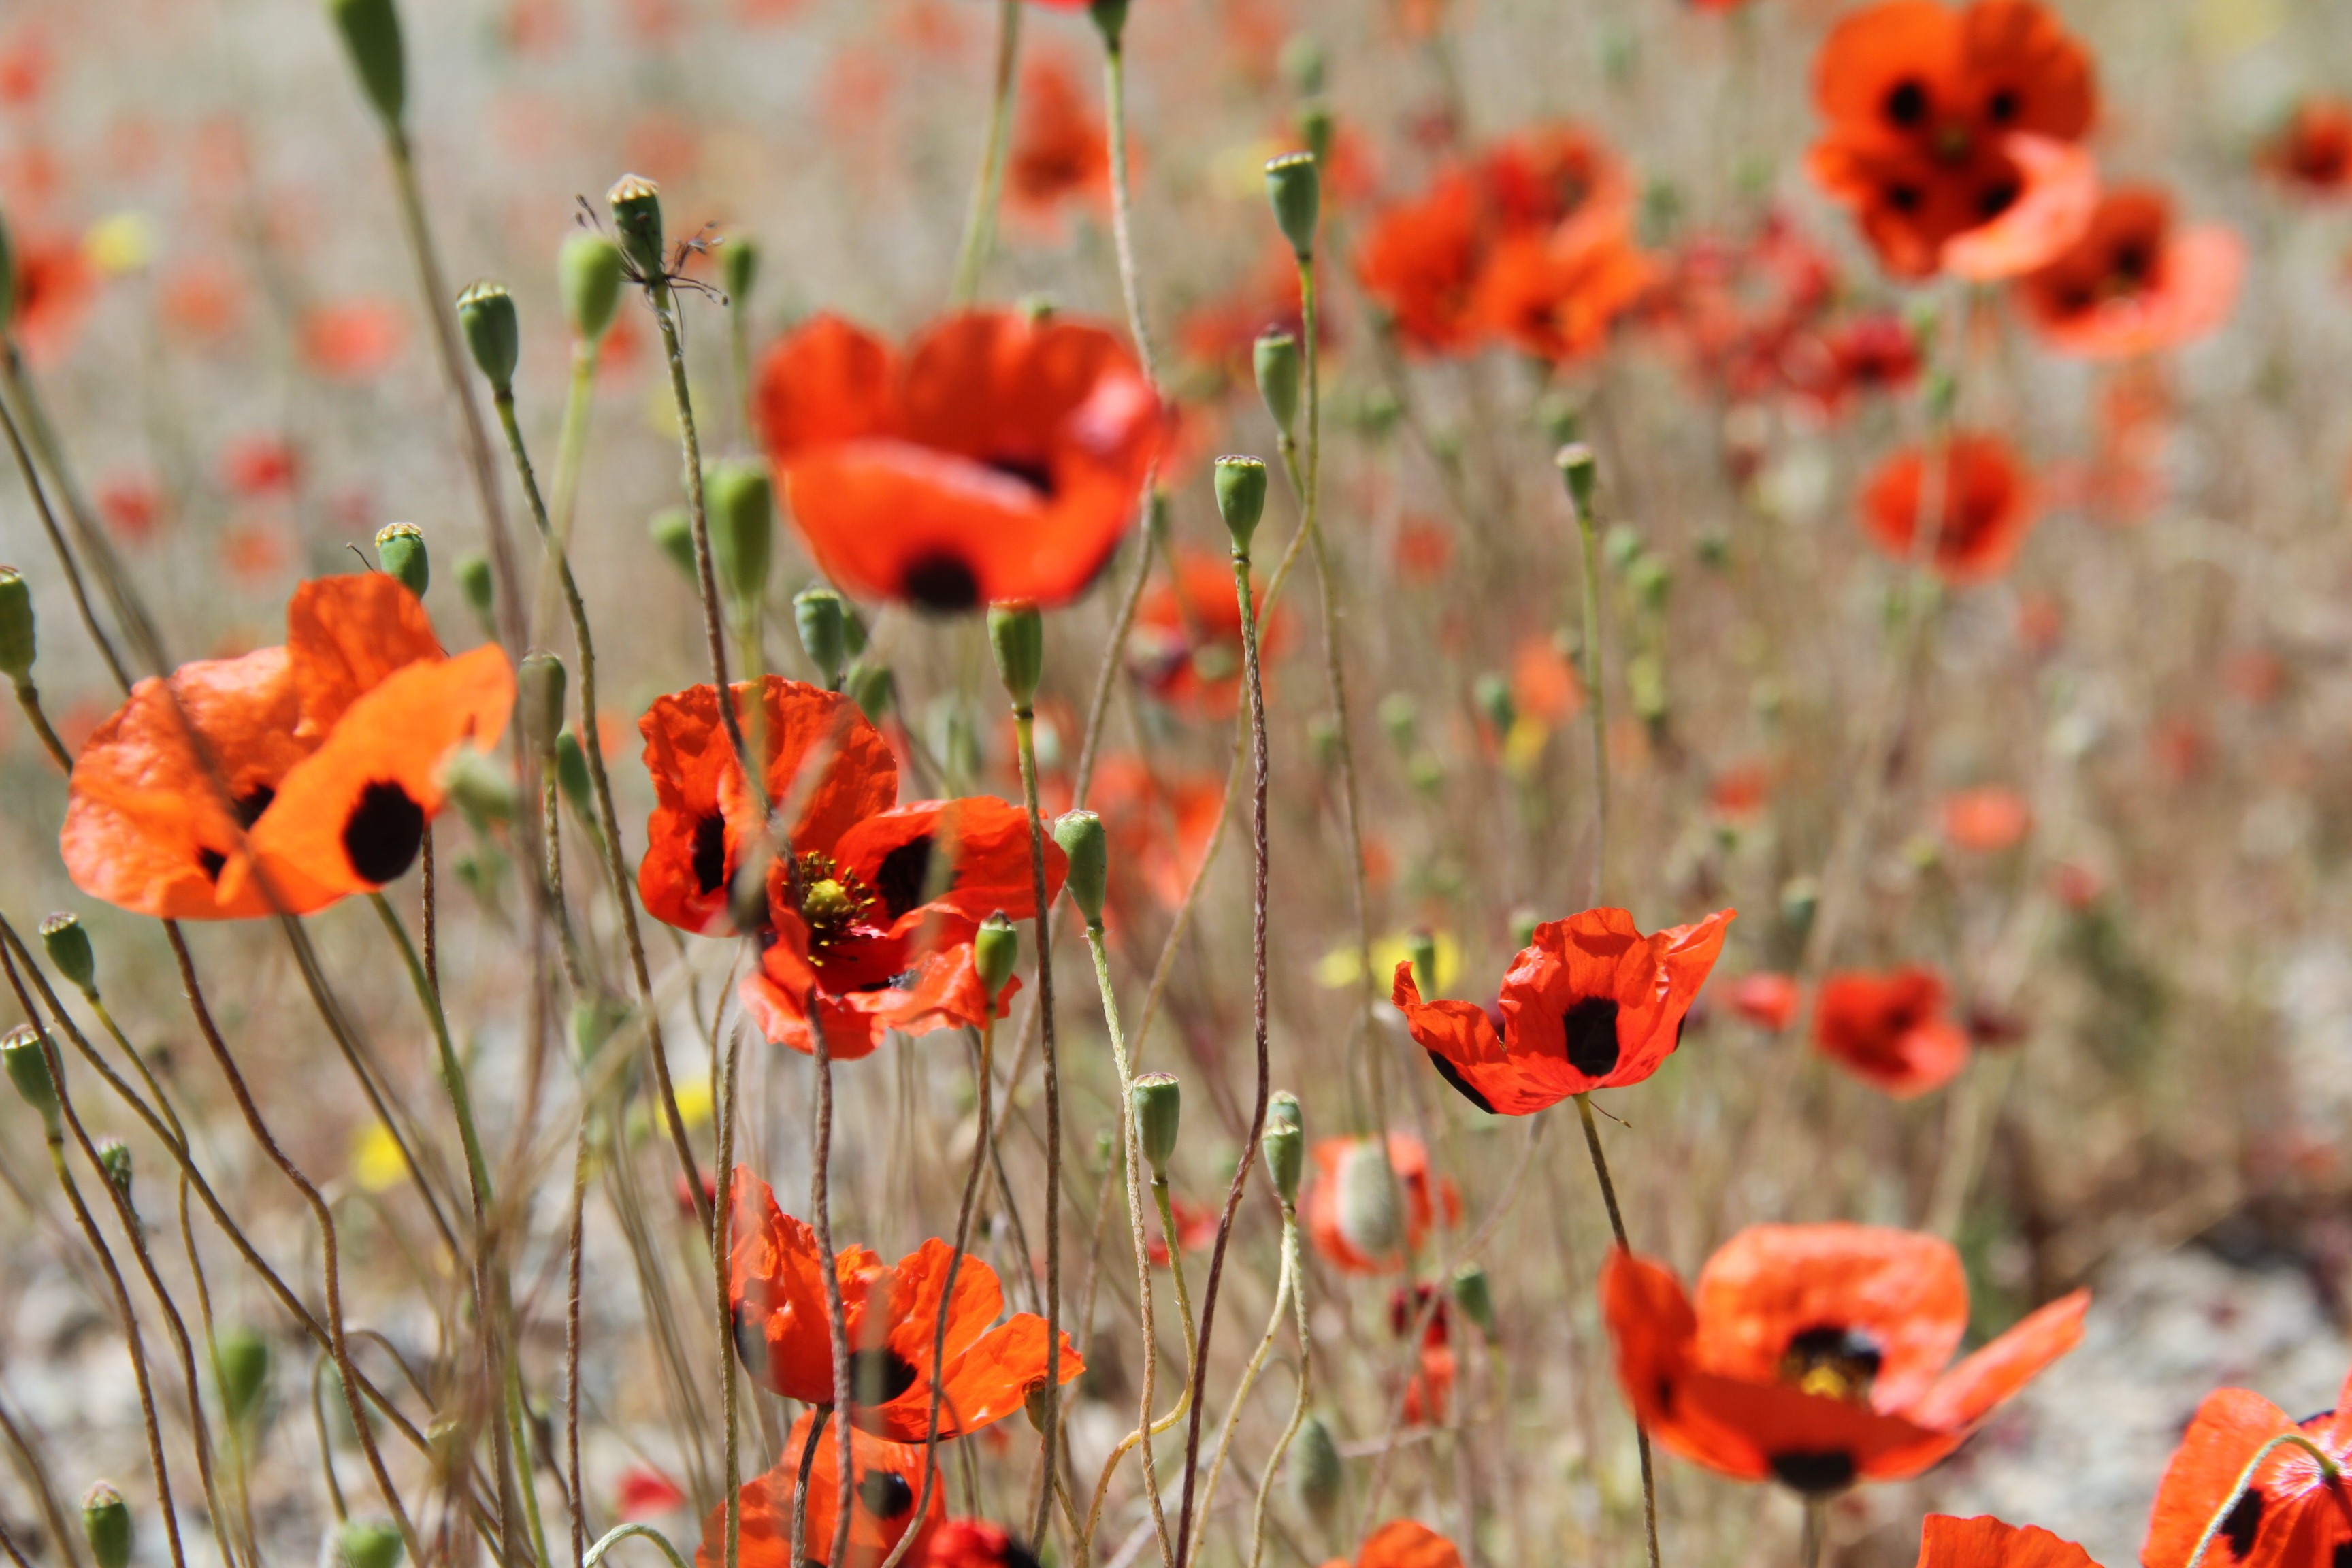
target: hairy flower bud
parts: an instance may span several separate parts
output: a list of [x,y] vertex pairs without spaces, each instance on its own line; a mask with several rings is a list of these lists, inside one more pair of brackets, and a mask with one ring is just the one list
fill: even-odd
[[493,605],[494,596],[492,569],[487,557],[479,552],[470,552],[458,556],[454,564],[455,573],[463,596],[488,635],[495,638],[497,632]]
[[42,1038],[30,1025],[20,1025],[0,1041],[0,1064],[23,1100],[41,1115],[47,1133],[53,1138],[60,1134],[62,1124],[55,1084]]
[[694,542],[691,518],[683,507],[665,509],[648,521],[648,534],[666,557],[671,561],[691,584],[698,583],[699,572]]
[[550,651],[539,650],[527,654],[520,661],[517,671],[518,713],[522,734],[533,752],[543,760],[552,755],[562,727],[566,702],[567,673],[562,660]]
[[1018,965],[1021,949],[1018,930],[1000,910],[981,924],[973,939],[973,962],[987,996],[992,1005],[1001,994]]
[[574,810],[585,816],[593,815],[593,790],[585,756],[576,733],[567,727],[557,735],[554,750],[557,781],[562,795]]
[[1561,447],[1555,457],[1555,464],[1561,471],[1569,494],[1580,520],[1591,517],[1597,477],[1597,459],[1591,448],[1580,441]]
[[131,1558],[132,1543],[132,1520],[125,1500],[111,1484],[102,1480],[90,1487],[82,1499],[81,1510],[85,1536],[92,1557],[99,1568],[125,1568]]
[[404,116],[405,93],[404,54],[401,26],[394,0],[326,0],[328,12],[342,39],[361,84],[388,132],[398,134]]
[[1475,1262],[1465,1262],[1454,1269],[1450,1281],[1450,1288],[1454,1303],[1464,1315],[1491,1342],[1496,1334],[1495,1310],[1490,1282],[1485,1269]]
[[352,1520],[347,1521],[337,1529],[332,1542],[337,1568],[398,1568],[405,1548],[398,1528],[387,1520]]
[[1396,1182],[1380,1142],[1369,1138],[1351,1144],[1341,1155],[1336,1177],[1338,1187],[1338,1229],[1349,1245],[1369,1258],[1384,1258],[1396,1253],[1404,1241],[1404,1220],[1399,1209]]
[[623,252],[646,279],[660,279],[666,276],[665,238],[658,187],[654,182],[634,174],[623,176],[608,192],[608,200]]
[[1303,1172],[1305,1142],[1299,1103],[1295,1096],[1286,1091],[1276,1094],[1269,1105],[1268,1123],[1261,1142],[1270,1180],[1285,1206],[1296,1206]]
[[18,684],[27,679],[36,662],[37,647],[35,616],[29,585],[16,569],[0,566],[0,671]]
[[823,684],[838,689],[848,656],[848,617],[843,597],[834,589],[819,585],[803,589],[793,601],[794,621],[802,645]]
[[131,1205],[132,1157],[128,1147],[118,1139],[107,1138],[100,1141],[95,1147],[97,1160],[109,1183],[117,1191],[126,1207]]
[[1287,1458],[1290,1486],[1301,1508],[1328,1529],[1337,1513],[1343,1491],[1344,1472],[1340,1455],[1328,1426],[1319,1415],[1310,1413],[1301,1424]]
[[95,963],[93,948],[88,933],[75,914],[61,911],[44,920],[38,931],[49,960],[67,979],[86,995],[95,994]]
[[773,507],[772,481],[763,462],[733,460],[715,463],[706,468],[705,483],[713,564],[720,587],[736,605],[747,608],[757,605],[765,596],[772,560]]
[[1002,681],[1017,712],[1026,712],[1031,709],[1042,674],[1044,657],[1044,625],[1041,610],[1033,603],[1023,602],[991,605],[988,612],[988,634]]

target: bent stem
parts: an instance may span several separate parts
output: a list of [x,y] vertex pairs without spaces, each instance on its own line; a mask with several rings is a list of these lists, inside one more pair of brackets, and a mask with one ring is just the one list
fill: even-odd
[[1037,1424],[1041,1433],[1041,1463],[1049,1480],[1041,1488],[1030,1539],[1042,1542],[1049,1521],[1060,1448],[1056,1438],[1060,1404],[1060,1339],[1062,1122],[1051,946],[1051,909],[1035,754],[1034,710],[1025,700],[1014,705],[1015,733],[1032,849],[1033,893],[1037,944],[1036,969],[1046,1128],[1045,1247],[1046,1250],[1046,1368]]
[[2321,1446],[2302,1432],[2289,1431],[2272,1437],[2256,1450],[2207,1523],[2186,1563],[2185,1568],[2200,1568],[2211,1544],[2265,1463],[2282,1447],[2299,1447],[2311,1458],[2348,1520],[2352,1520],[2352,1500],[2347,1500],[2343,1490],[2341,1470],[2334,1459]]
[[606,1554],[622,1541],[634,1537],[650,1540],[659,1548],[672,1568],[687,1568],[685,1562],[674,1546],[656,1530],[642,1523],[629,1522],[616,1526],[590,1547],[582,1560],[581,1568],[597,1568]]
[[[1617,1247],[1630,1256],[1631,1248],[1616,1194],[1591,1106],[1588,1093],[1574,1096],[1591,1159]],[[1659,1568],[1660,1562],[1654,1467],[1649,1436],[1636,1414],[1634,1419],[1643,1486],[1645,1534],[1650,1568]],[[1817,1568],[1810,1557],[1807,1568]]]
[[951,293],[951,304],[959,309],[969,305],[976,295],[982,268],[993,241],[995,219],[1003,178],[1010,117],[1014,97],[1024,0],[1000,0],[998,36],[991,109],[982,158],[961,240]]
[[1258,1489],[1253,1521],[1252,1546],[1249,1568],[1258,1568],[1262,1559],[1271,1485],[1309,1411],[1312,1395],[1312,1354],[1305,1293],[1305,1278],[1301,1268],[1297,1220],[1295,1206],[1286,1201],[1283,1205],[1283,1265],[1292,1282],[1292,1300],[1298,1347],[1298,1376],[1292,1416],[1266,1461]]

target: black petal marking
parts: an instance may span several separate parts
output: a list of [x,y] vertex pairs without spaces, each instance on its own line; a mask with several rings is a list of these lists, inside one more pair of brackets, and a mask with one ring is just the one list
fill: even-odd
[[896,1352],[886,1346],[860,1349],[849,1357],[852,1396],[857,1405],[871,1407],[888,1403],[914,1386],[919,1377],[915,1368]]
[[885,855],[875,875],[876,887],[891,919],[895,920],[925,901],[933,850],[933,838],[927,835],[900,845]]
[[1489,1100],[1467,1080],[1456,1065],[1436,1051],[1431,1049],[1428,1053],[1431,1061],[1443,1079],[1479,1110],[1489,1114],[1496,1114],[1495,1108]]
[[922,557],[908,564],[901,576],[901,593],[921,608],[937,613],[958,613],[974,610],[980,604],[980,588],[976,574],[962,557],[943,552]]
[[856,1483],[859,1500],[869,1512],[878,1519],[887,1521],[898,1518],[912,1509],[915,1500],[914,1490],[906,1479],[895,1471],[879,1469],[867,1471]]
[[362,789],[342,830],[342,844],[352,868],[362,880],[382,887],[398,878],[415,862],[422,844],[425,822],[425,812],[396,781],[373,780]]
[[2263,1497],[2259,1489],[2249,1487],[2232,1506],[2223,1521],[2221,1534],[2227,1541],[2233,1561],[2244,1563],[2253,1551],[2263,1514]]
[[715,813],[697,820],[693,833],[691,864],[699,891],[705,895],[715,893],[727,884],[726,865],[725,825],[722,815]]
[[1566,1055],[1571,1068],[1590,1078],[1603,1078],[1616,1068],[1622,1052],[1616,1026],[1620,1005],[1613,998],[1588,997],[1578,1000],[1562,1015]]
[[1844,1451],[1791,1451],[1771,1456],[1769,1463],[1776,1478],[1796,1491],[1812,1497],[1826,1497],[1851,1487],[1858,1472],[1853,1455]]

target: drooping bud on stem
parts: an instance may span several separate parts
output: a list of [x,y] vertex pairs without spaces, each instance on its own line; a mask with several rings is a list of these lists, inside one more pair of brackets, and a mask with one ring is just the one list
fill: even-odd
[[520,321],[510,293],[503,285],[487,280],[475,283],[459,295],[456,307],[463,333],[475,363],[499,398],[511,397],[513,376],[520,359]]
[[610,189],[607,196],[622,250],[648,287],[661,287],[667,276],[663,223],[658,187],[654,182],[634,174],[625,175]]
[[0,673],[5,673],[15,682],[21,683],[28,679],[37,658],[37,644],[35,616],[29,585],[14,567],[0,567]]
[[1073,810],[1055,819],[1052,834],[1066,857],[1066,889],[1091,929],[1101,928],[1107,885],[1108,856],[1107,835],[1100,817],[1091,811]]
[[1213,486],[1218,509],[1231,536],[1234,559],[1244,562],[1249,559],[1251,542],[1263,514],[1268,484],[1267,466],[1259,458],[1247,456],[1223,456],[1215,460]]
[[1139,1151],[1156,1177],[1162,1174],[1178,1142],[1181,1112],[1181,1091],[1179,1080],[1170,1073],[1155,1072],[1139,1076],[1131,1086],[1131,1100]]
[[1328,1530],[1338,1511],[1343,1489],[1344,1473],[1341,1458],[1328,1426],[1318,1415],[1309,1413],[1300,1426],[1288,1458],[1291,1488],[1300,1506]]
[[223,1335],[217,1342],[215,1365],[224,1412],[232,1426],[247,1431],[259,1412],[269,1378],[271,1353],[267,1341],[249,1328],[238,1327]]
[[1256,384],[1262,398],[1279,432],[1287,439],[1295,429],[1302,377],[1302,356],[1298,339],[1287,331],[1274,329],[1262,333],[1254,342],[1253,360]]
[[81,1510],[85,1536],[92,1557],[99,1568],[127,1568],[131,1554],[132,1521],[126,1503],[113,1485],[102,1480],[90,1487],[82,1499]]
[[0,1042],[0,1062],[21,1098],[42,1117],[47,1134],[53,1139],[60,1135],[62,1128],[59,1105],[43,1039],[30,1025],[20,1025]]
[[96,994],[94,950],[88,933],[75,914],[61,911],[44,920],[38,931],[48,958],[60,973],[86,996]]
[[802,646],[823,683],[832,689],[839,689],[848,656],[847,617],[844,602],[837,591],[819,585],[804,589],[793,598],[793,617]]
[[588,816],[593,807],[593,787],[583,752],[577,735],[572,729],[566,728],[558,735],[554,750],[557,781],[563,796],[575,811]]
[[405,1548],[398,1529],[388,1520],[353,1520],[341,1523],[333,1539],[338,1568],[398,1568]]
[[625,278],[624,258],[618,247],[604,235],[583,231],[571,235],[559,252],[559,284],[567,318],[574,334],[585,342],[599,343],[614,319]]
[[1319,215],[1319,174],[1316,155],[1310,152],[1299,152],[1270,159],[1265,166],[1268,195],[1278,226],[1300,263],[1312,259]]
[[374,540],[380,569],[397,580],[420,600],[424,597],[430,582],[429,552],[421,530],[412,522],[392,522],[379,530]]
[[1395,1180],[1377,1139],[1363,1139],[1350,1145],[1342,1154],[1337,1173],[1339,1230],[1349,1245],[1369,1258],[1384,1259],[1397,1253],[1404,1238],[1403,1217],[1399,1211]]
[[713,561],[721,587],[740,611],[747,612],[764,599],[772,557],[773,500],[772,481],[765,463],[736,460],[713,463],[706,468],[705,484]]
[[1495,1310],[1490,1282],[1483,1268],[1475,1262],[1465,1262],[1454,1269],[1450,1283],[1453,1298],[1458,1309],[1491,1342],[1496,1335]]
[[1296,1206],[1303,1171],[1305,1144],[1299,1101],[1287,1090],[1276,1094],[1270,1101],[1267,1125],[1261,1140],[1265,1157],[1273,1187],[1286,1208]]
[[1000,677],[1017,713],[1030,711],[1042,674],[1044,631],[1042,613],[1034,603],[1020,602],[991,605],[988,614],[988,633]]
[[520,663],[517,678],[519,720],[523,736],[534,753],[544,761],[553,755],[563,723],[566,702],[567,673],[562,660],[551,652],[541,650],[527,654]]
[[973,961],[986,994],[992,1005],[1013,974],[1019,962],[1021,949],[1018,930],[1001,910],[982,923],[973,938]]
[[400,136],[404,111],[404,51],[400,22],[394,0],[327,0],[328,12],[341,37],[363,89],[390,134]]

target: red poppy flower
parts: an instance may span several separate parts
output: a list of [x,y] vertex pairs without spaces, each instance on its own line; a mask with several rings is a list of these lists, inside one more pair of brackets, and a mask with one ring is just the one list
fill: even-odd
[[[1388,1173],[1381,1170],[1378,1148],[1370,1138],[1322,1139],[1312,1149],[1318,1177],[1301,1201],[1311,1241],[1324,1256],[1347,1273],[1391,1272],[1403,1266]],[[1442,1183],[1433,1199],[1425,1146],[1411,1133],[1391,1132],[1387,1142],[1390,1166],[1404,1194],[1403,1241],[1406,1247],[1417,1248],[1436,1215],[1436,1203],[1442,1200],[1449,1225],[1459,1217],[1459,1191],[1451,1180]]]
[[[2038,516],[2038,504],[2030,482],[2004,441],[1995,435],[1963,431],[1951,434],[1944,446],[1944,480],[1938,487],[1941,517],[1931,563],[1939,576],[1954,584],[1983,582],[2004,573]],[[1914,536],[1921,519],[1925,458],[1916,447],[1900,451],[1883,464],[1864,488],[1861,521],[1881,552],[1901,562],[1912,559]]]
[[1552,725],[1563,724],[1583,711],[1584,699],[1581,679],[1573,663],[1552,637],[1537,633],[1521,638],[1514,651],[1510,679],[1513,705],[1518,713]]
[[837,317],[818,316],[771,349],[760,377],[757,405],[765,445],[785,483],[795,524],[821,568],[845,591],[950,612],[1015,599],[1055,605],[1077,595],[1097,577],[1133,520],[1138,498],[1162,437],[1162,411],[1131,354],[1105,329],[1007,311],[976,311],[950,317],[925,331],[904,354]]
[[2032,827],[2032,811],[2028,803],[2015,790],[1995,785],[1958,791],[1946,797],[1940,809],[1943,836],[1957,847],[1979,853],[1996,853],[2015,847]]
[[[787,1397],[815,1404],[835,1403],[822,1257],[813,1228],[781,1211],[768,1184],[739,1167],[730,1221],[730,1289],[738,1352],[753,1380]],[[935,1237],[889,1268],[866,1247],[852,1247],[835,1255],[849,1340],[854,1420],[860,1428],[902,1441],[920,1443],[928,1427],[939,1304],[953,1248]],[[1046,1379],[1048,1344],[1045,1319],[1018,1313],[998,1325],[1004,1300],[996,1273],[983,1260],[967,1254],[958,1267],[940,1372],[940,1437],[962,1436],[1012,1414]],[[1065,1332],[1057,1360],[1060,1381],[1066,1384],[1085,1370],[1083,1362]]]
[[[762,746],[762,789],[770,803],[802,801],[787,858],[779,854],[767,868],[762,965],[744,977],[739,998],[770,1040],[813,1053],[806,999],[817,993],[829,1055],[845,1060],[869,1054],[886,1028],[913,1033],[983,1019],[987,1004],[970,952],[976,923],[995,911],[1021,921],[1034,913],[1032,854],[1025,813],[991,795],[897,805],[897,763],[887,742],[845,696],[768,676],[753,711],[748,682],[732,687],[747,741]],[[639,722],[656,795],[638,887],[648,911],[673,926],[709,935],[733,930],[729,899],[746,849],[762,836],[760,812],[724,730],[714,689],[705,684],[658,700]],[[1066,864],[1056,845],[1046,843],[1049,897],[1057,894]]]
[[2007,139],[2021,132],[2063,142],[2080,140],[2095,115],[2096,95],[2089,56],[2035,0],[1978,0],[1958,11],[1930,0],[1885,0],[1843,17],[1815,60],[1815,100],[1828,126],[1808,158],[1812,175],[1832,195],[1857,210],[1865,235],[1888,269],[1906,278],[1929,275],[1940,266],[1946,242],[2000,216],[2026,193],[2027,176]]
[[380,375],[398,358],[404,334],[402,309],[388,300],[363,299],[314,307],[302,314],[298,333],[303,359],[314,372],[329,379],[362,383]]
[[2315,99],[2303,101],[2258,155],[2259,165],[2276,177],[2309,194],[2333,195],[2352,186],[2352,105],[2335,99]]
[[1879,1227],[1832,1225],[1754,1226],[1737,1235],[1709,1259],[1698,1280],[1696,1307],[1668,1267],[1617,1249],[1604,1266],[1601,1291],[1622,1385],[1639,1422],[1666,1449],[1743,1480],[1774,1479],[1808,1495],[1835,1494],[1858,1480],[1915,1477],[1955,1450],[1995,1408],[2078,1342],[2089,1294],[2080,1290],[2040,1309],[1982,1348],[1948,1368],[1969,1324],[1967,1279],[1957,1250],[1935,1236]]
[[1964,1519],[1932,1513],[1923,1521],[1921,1548],[1916,1568],[2099,1568],[2084,1548],[2039,1527],[2011,1525],[1989,1516]]
[[1037,1559],[1000,1526],[976,1518],[947,1521],[933,1536],[924,1561],[931,1568],[1037,1568]]
[[1572,1095],[1638,1083],[1654,1073],[1678,1043],[1682,1021],[1721,950],[1725,929],[1736,911],[1720,911],[1699,921],[1644,937],[1623,910],[1598,909],[1539,926],[1502,979],[1498,1022],[1475,1004],[1448,1000],[1423,1001],[1409,963],[1397,965],[1391,1000],[1404,1015],[1410,1032],[1444,1079],[1478,1108],[1494,1114],[1529,1115]]
[[1050,220],[1065,202],[1074,199],[1107,200],[1110,190],[1110,164],[1106,128],[1091,109],[1068,67],[1056,58],[1034,61],[1024,70],[1019,98],[1019,117],[1005,167],[1005,195],[1009,208],[1034,220]]
[[2134,187],[2112,192],[2100,204],[2086,232],[2074,247],[2021,281],[2018,288],[2029,315],[2047,343],[2060,353],[2095,359],[2132,358],[2193,340],[2221,325],[2232,308],[2244,268],[2245,246],[2233,231],[2219,225],[2176,230],[2167,196],[2151,187]]
[[[1241,613],[1229,558],[1202,552],[1179,552],[1171,579],[1157,583],[1139,604],[1130,640],[1129,671],[1158,700],[1195,717],[1214,721],[1233,718],[1239,703],[1244,661]],[[1272,663],[1288,644],[1291,620],[1279,605],[1273,615],[1264,616],[1259,630],[1261,663]]]
[[1582,358],[1603,346],[1610,325],[1637,301],[1654,279],[1654,268],[1633,246],[1622,223],[1571,223],[1550,234],[1528,234],[1497,245],[1479,283],[1477,310],[1496,333],[1524,353],[1556,363]]
[[1368,293],[1386,309],[1402,341],[1417,352],[1438,354],[1468,348],[1478,339],[1483,324],[1475,306],[1481,263],[1481,226],[1476,192],[1466,174],[1456,172],[1441,176],[1422,197],[1391,207],[1372,220],[1355,260],[1359,279]]
[[1851,972],[1830,976],[1822,985],[1814,1020],[1816,1047],[1859,1078],[1899,1100],[1915,1098],[1949,1082],[1966,1063],[1969,1047],[1966,1033],[1945,1015],[1948,992],[1936,971],[1915,965],[1883,973]]
[[688,1496],[671,1480],[649,1464],[638,1463],[625,1468],[615,1483],[614,1511],[625,1520],[639,1521],[656,1518],[686,1505]]
[[2013,133],[2000,143],[2021,180],[2018,195],[1999,215],[1945,241],[1939,257],[1942,269],[1971,282],[1991,282],[2014,278],[2042,268],[2080,242],[2090,228],[2100,202],[2101,185],[2095,160],[2083,146],[2027,133]]
[[1755,972],[1732,982],[1727,995],[1732,1009],[1759,1028],[1776,1034],[1787,1029],[1794,1020],[1801,1003],[1801,991],[1794,976],[1776,972]]
[[52,363],[67,353],[96,299],[100,279],[79,240],[70,235],[18,235],[16,239],[14,307],[9,327],[26,357],[37,365]]
[[[1417,1521],[1401,1519],[1384,1525],[1366,1539],[1356,1560],[1355,1568],[1461,1568],[1462,1560],[1456,1548],[1448,1541]],[[1332,1559],[1324,1568],[1348,1568],[1343,1559]]]
[[2284,1444],[2273,1451],[2244,1492],[2231,1502],[2238,1479],[2263,1445],[2285,1433],[2299,1433],[2327,1453],[2338,1468],[2352,1462],[2352,1379],[2332,1410],[2296,1423],[2273,1403],[2243,1389],[2224,1388],[2209,1394],[2200,1406],[2159,1484],[2141,1560],[2144,1568],[2184,1568],[2209,1523],[2226,1505],[2229,1510],[2203,1561],[2210,1568],[2326,1568],[2340,1555],[2352,1555],[2352,1500],[2340,1482],[2329,1482],[2308,1450]]
[[[851,1564],[879,1563],[912,1527],[919,1536],[908,1560],[919,1563],[946,1516],[945,1486],[937,1484],[919,1525],[914,1517],[926,1460],[920,1441],[908,1446],[852,1430],[853,1507],[847,1550]],[[793,1426],[776,1466],[740,1488],[739,1520],[740,1568],[794,1568],[791,1552],[793,1501],[800,1459],[807,1445],[814,1415],[803,1413]],[[836,1526],[839,1478],[837,1439],[830,1427],[816,1442],[805,1502],[807,1562],[828,1565]],[[696,1568],[725,1568],[725,1510],[722,1504],[707,1516],[695,1559]]]
[[68,872],[81,890],[135,911],[169,919],[230,919],[314,911],[351,893],[374,890],[406,872],[445,797],[438,774],[450,753],[467,741],[487,751],[502,733],[514,696],[506,657],[493,646],[446,659],[417,600],[389,575],[371,574],[307,582],[289,602],[289,644],[229,658],[187,663],[164,680],[150,677],[90,736],[76,762],[60,846]]

